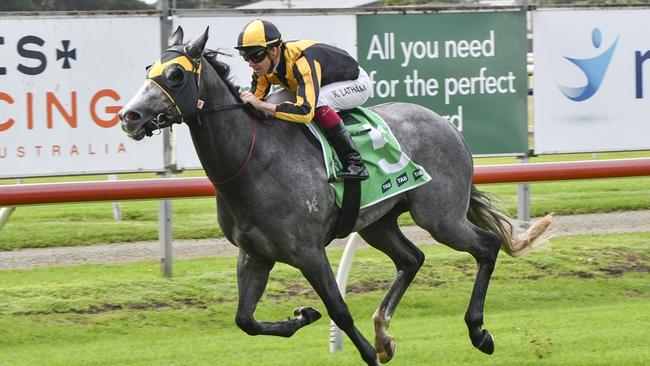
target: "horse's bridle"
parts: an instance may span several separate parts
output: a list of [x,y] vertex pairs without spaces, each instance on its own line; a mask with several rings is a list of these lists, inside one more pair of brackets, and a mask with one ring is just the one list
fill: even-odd
[[[144,125],[145,133],[148,136],[152,136],[154,131],[162,129],[166,127],[171,127],[176,123],[180,124],[188,117],[196,116],[200,124],[200,115],[203,113],[213,113],[241,108],[250,108],[251,104],[240,102],[226,105],[203,108],[204,101],[197,97],[196,103],[193,103],[194,109],[191,111],[183,113],[180,107],[169,91],[165,90],[163,86],[151,79],[152,82],[157,85],[170,100],[173,104],[165,111],[160,113]],[[257,120],[253,118],[253,123],[252,140],[246,158],[240,167],[234,175],[227,179],[219,182],[215,181],[212,177],[208,177],[215,186],[227,183],[235,179],[243,173],[251,159],[256,140],[256,132]],[[199,74],[195,71],[199,70],[201,60],[193,59],[187,52],[169,48],[166,52],[172,52],[177,53],[187,58],[191,62],[193,69],[190,71],[195,75]],[[198,76],[195,76],[195,86],[197,91],[197,95],[200,95],[199,82]],[[173,94],[182,95],[190,80],[186,80],[180,92]]]
[[[211,113],[218,112],[240,108],[251,108],[250,104],[242,102],[226,105],[203,108],[204,101],[199,98],[193,103],[194,109],[191,111],[183,113],[177,102],[164,87],[154,80],[150,78],[153,83],[160,88],[173,104],[165,111],[160,113],[144,125],[146,136],[153,136],[153,131],[160,130],[166,127],[170,127],[177,123],[180,124],[187,118],[195,116],[199,116],[203,113]],[[191,71],[195,76],[202,60],[190,57],[185,50],[182,51],[171,48],[164,52],[173,52],[185,57],[191,62],[193,68]],[[176,95],[181,96],[189,83],[189,79],[184,84],[181,90]],[[196,75],[194,80],[195,87],[199,96],[199,81]]]
[[174,103],[164,112],[159,113],[156,117],[152,118],[149,122],[154,125],[155,128],[151,128],[145,124],[145,131],[147,136],[152,136],[154,131],[173,126],[173,124],[182,124],[184,119],[196,115],[198,116],[203,113],[211,113],[218,112],[240,108],[247,108],[251,106],[247,103],[243,103],[241,102],[228,105],[210,107],[203,109],[199,109],[189,112],[180,114],[175,112],[178,106]]

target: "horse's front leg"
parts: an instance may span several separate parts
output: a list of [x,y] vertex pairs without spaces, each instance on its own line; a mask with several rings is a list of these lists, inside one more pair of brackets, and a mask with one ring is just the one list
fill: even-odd
[[329,262],[325,253],[324,247],[319,249],[303,250],[297,266],[321,298],[327,309],[329,316],[340,329],[347,334],[360,353],[363,360],[369,365],[375,366],[379,365],[376,352],[372,346],[364,337],[355,326],[353,319],[344,300],[341,295]]
[[259,301],[267,285],[269,274],[275,263],[274,261],[261,261],[253,259],[240,250],[237,269],[239,300],[236,317],[236,324],[249,335],[273,335],[287,337],[292,336],[298,329],[319,319],[321,315],[318,311],[310,307],[298,308],[294,310],[295,317],[281,321],[273,322],[259,322],[254,317],[254,312]]

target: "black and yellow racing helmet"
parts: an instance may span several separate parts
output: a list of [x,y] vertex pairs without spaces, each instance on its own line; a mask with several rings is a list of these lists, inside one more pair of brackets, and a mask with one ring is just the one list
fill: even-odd
[[281,34],[274,24],[265,20],[256,19],[246,25],[238,36],[237,45],[235,49],[239,50],[240,54],[244,55],[252,51],[270,47],[281,43]]

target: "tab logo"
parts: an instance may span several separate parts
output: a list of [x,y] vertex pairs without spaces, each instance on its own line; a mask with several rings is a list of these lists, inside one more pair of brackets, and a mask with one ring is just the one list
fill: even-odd
[[402,173],[396,180],[399,187],[400,185],[400,187],[408,182],[409,179],[407,174],[406,173]]
[[392,184],[390,179],[386,181],[382,184],[382,193],[385,193],[392,188]]

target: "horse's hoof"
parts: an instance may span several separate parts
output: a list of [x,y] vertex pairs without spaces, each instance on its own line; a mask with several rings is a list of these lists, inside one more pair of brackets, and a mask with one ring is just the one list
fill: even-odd
[[494,350],[494,342],[493,338],[489,332],[483,328],[482,333],[482,338],[478,345],[475,347],[477,348],[481,351],[488,355],[493,354]]
[[306,321],[305,325],[310,324],[316,321],[322,317],[321,313],[317,310],[311,307],[299,307],[294,309],[294,314],[297,318],[302,319]]
[[390,361],[394,356],[396,349],[396,344],[394,341],[393,337],[389,336],[382,341],[384,342],[380,345],[376,344],[378,358],[381,363],[386,363]]

